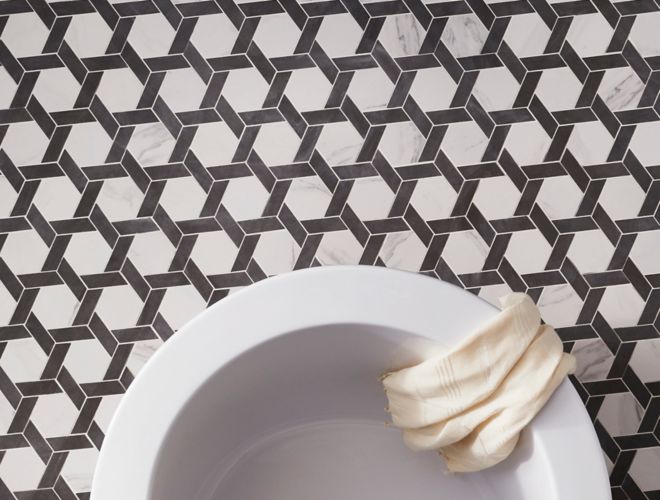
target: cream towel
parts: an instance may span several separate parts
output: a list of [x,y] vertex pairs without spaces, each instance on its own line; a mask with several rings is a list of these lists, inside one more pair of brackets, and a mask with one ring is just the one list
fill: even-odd
[[449,470],[457,472],[478,471],[494,465],[506,458],[514,448],[520,432],[540,410],[567,374],[575,370],[574,356],[563,353],[561,341],[551,326],[542,325],[537,307],[527,295],[516,293],[502,298],[503,311],[454,348],[412,367],[386,374],[383,381],[394,425],[403,429],[404,442],[413,450],[439,450],[446,460]]

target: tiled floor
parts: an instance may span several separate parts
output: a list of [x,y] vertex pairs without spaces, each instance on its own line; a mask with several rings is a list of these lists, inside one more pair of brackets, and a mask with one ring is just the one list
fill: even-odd
[[575,383],[594,421],[610,468],[614,499],[660,499],[660,341],[658,318],[660,304],[660,4],[658,0],[496,1],[473,0],[364,2],[271,0],[252,2],[214,1],[1,0],[0,11],[0,323],[0,413],[0,499],[88,499],[95,461],[111,416],[124,391],[149,356],[188,319],[227,294],[267,276],[307,266],[358,263],[421,271],[462,286],[492,302],[510,290],[525,291],[537,301],[547,322],[554,324],[579,363]]

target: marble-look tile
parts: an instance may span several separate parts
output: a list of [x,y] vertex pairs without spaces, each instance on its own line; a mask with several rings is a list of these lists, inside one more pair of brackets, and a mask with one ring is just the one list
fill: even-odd
[[24,491],[36,489],[45,470],[46,466],[41,460],[33,448],[29,447],[18,448],[10,449],[6,451],[0,464],[0,474],[6,486],[12,491]]
[[256,248],[254,253],[253,258],[267,276],[272,276],[293,269],[297,261],[300,254],[300,248],[290,236],[286,230],[281,230],[277,231],[271,231],[261,234]]
[[479,127],[472,121],[453,124],[449,128],[444,137],[441,148],[447,155],[453,163],[458,166],[480,163],[487,145],[488,140]]
[[[269,193],[256,177],[245,177],[235,179],[229,184],[222,199],[222,205],[227,209],[234,219],[238,221],[258,218],[262,214],[267,202],[269,198]],[[244,194],[249,192],[249,197]]]
[[61,474],[68,484],[74,491],[87,492],[91,490],[92,478],[99,452],[94,448],[88,448],[84,449],[78,449],[70,451],[62,468]]
[[412,85],[410,89],[410,95],[414,98],[416,103],[423,109],[430,111],[448,109],[456,91],[457,85],[447,72],[443,66],[436,68],[425,68],[417,71]]
[[38,208],[42,216],[51,221],[72,218],[80,201],[81,195],[71,182],[67,177],[55,177],[41,180],[39,188],[33,200],[34,205]]
[[465,15],[450,16],[441,37],[441,40],[455,57],[461,57],[472,56],[480,53],[487,37],[488,31],[475,14],[463,14]]
[[170,179],[166,184],[159,201],[160,205],[164,208],[172,220],[176,221],[192,219],[199,217],[207,197],[207,194],[193,177],[180,177],[182,178]]
[[127,148],[138,162],[144,167],[164,164],[168,162],[176,141],[167,129],[161,122],[150,124],[136,125]]
[[540,99],[544,106],[550,111],[566,110],[575,108],[583,86],[570,68],[566,67],[556,68],[543,71],[535,91],[536,96]]
[[254,36],[253,40],[264,54],[269,58],[289,55],[293,54],[298,41],[300,37],[300,31],[289,15],[285,13],[273,15],[265,16],[261,18]]
[[543,236],[539,230],[535,229],[513,232],[505,253],[505,257],[518,273],[524,274],[535,272],[544,269],[552,251],[552,247]]
[[0,69],[0,109],[5,109],[9,108],[15,94],[17,86],[16,82],[12,78],[3,66]]
[[351,232],[347,230],[325,233],[317,250],[316,256],[320,263],[324,265],[335,265],[358,264],[363,251],[362,247]]
[[324,126],[317,143],[316,149],[330,166],[342,165],[354,163],[361,149],[364,140],[351,124],[347,122],[340,122],[328,124]]
[[145,58],[164,56],[168,54],[176,32],[162,14],[149,14],[136,16],[127,41],[140,57]]
[[568,143],[567,147],[578,161],[582,165],[600,164],[606,162],[614,140],[602,123],[598,121],[579,123],[575,125]]
[[79,301],[73,294],[66,284],[44,287],[40,289],[34,304],[32,310],[43,326],[49,329],[71,326],[80,305]]
[[268,92],[269,86],[267,82],[256,69],[251,67],[231,71],[228,76],[222,91],[222,95],[229,103],[235,112],[250,111],[261,109]]
[[199,125],[194,138],[191,144],[191,150],[197,159],[206,167],[226,165],[231,163],[238,144],[238,140],[225,122],[214,122]]
[[238,248],[224,231],[199,233],[195,241],[195,245],[191,254],[190,258],[205,275],[210,275],[221,274],[230,272],[238,252]]
[[8,129],[2,142],[2,148],[11,159],[12,163],[17,166],[30,165],[40,163],[43,158],[48,146],[48,138],[34,121],[22,122],[12,124]]
[[612,436],[629,435],[636,433],[644,413],[643,408],[631,393],[626,392],[618,394],[610,394],[606,395],[598,413],[598,419]]
[[641,233],[637,235],[630,253],[630,257],[635,264],[643,274],[655,274],[660,273],[660,258],[658,258],[658,250],[660,247],[660,231],[651,231]]
[[569,175],[547,178],[543,180],[543,183],[536,198],[536,202],[543,210],[547,217],[552,220],[568,218],[576,216],[578,208],[583,198],[583,193]]
[[587,231],[579,231],[574,234],[567,256],[582,274],[607,271],[614,252],[614,247],[606,236],[599,229]]
[[23,12],[21,13],[13,14],[7,18],[7,22],[0,34],[0,38],[7,46],[14,57],[26,57],[41,53],[44,47],[49,34],[49,30],[39,18],[36,12]]
[[111,112],[116,112],[127,111],[136,109],[139,101],[144,89],[142,84],[135,75],[129,68],[118,68],[104,71],[99,85],[96,92],[97,96],[106,108]]
[[109,179],[105,181],[97,198],[96,202],[103,212],[106,218],[111,221],[126,220],[136,218],[142,202],[142,193],[135,184],[129,177],[121,178]]
[[551,33],[549,28],[537,13],[531,13],[513,16],[511,18],[503,40],[512,50],[519,57],[524,57],[535,56],[543,54]]
[[131,262],[143,275],[147,275],[164,273],[168,271],[176,250],[169,239],[160,231],[153,231],[134,235],[133,240],[127,255]]
[[500,299],[505,296],[513,292],[513,291],[508,284],[504,283],[505,284],[500,284],[481,287],[478,296],[498,308],[502,308],[501,307]]
[[361,220],[369,220],[382,219],[386,218],[392,206],[395,195],[389,187],[381,177],[367,177],[369,178],[356,179],[348,197],[347,203]]
[[421,265],[427,252],[425,245],[419,239],[413,231],[389,233],[385,239],[379,255],[387,267],[409,271],[418,271]]
[[341,14],[324,17],[320,28],[316,36],[316,41],[328,56],[332,58],[346,56],[354,55],[362,36],[362,31],[353,17],[349,13]]
[[95,232],[84,232],[73,234],[65,252],[64,257],[77,274],[82,275],[100,273],[104,271],[112,252],[112,249],[99,233]]
[[571,23],[566,39],[571,46],[580,56],[585,57],[600,55],[605,54],[609,43],[612,37],[614,30],[600,13],[594,13],[574,17]]
[[595,339],[591,339],[579,340],[575,342],[571,352],[576,358],[577,364],[575,374],[579,381],[584,382],[588,382],[602,380],[606,379],[614,358],[612,353],[604,342],[599,338]]
[[7,434],[10,426],[14,418],[15,410],[3,394],[0,398],[0,431],[3,434]]
[[153,339],[136,342],[134,343],[128,358],[126,365],[133,375],[137,375],[154,353],[162,346],[163,342],[160,338]]
[[551,142],[551,139],[540,125],[536,122],[513,123],[505,141],[505,148],[519,165],[537,164],[543,162]]
[[632,218],[637,217],[646,197],[646,193],[635,180],[635,179],[629,176],[623,177],[615,177],[607,179],[599,198],[599,203],[607,213],[611,219],[616,220]]
[[254,145],[254,149],[264,163],[269,166],[285,165],[293,162],[301,143],[301,139],[287,122],[281,122],[265,124],[261,126]]
[[104,323],[107,328],[112,329],[130,328],[136,325],[136,322],[143,306],[143,302],[130,285],[105,287],[97,304],[95,311]]
[[98,13],[89,13],[80,15],[72,16],[70,24],[66,32],[65,40],[78,57],[88,57],[101,56],[105,54],[112,36],[112,31],[108,25]]
[[122,395],[109,395],[102,398],[98,408],[94,416],[94,421],[104,433],[106,433],[112,418],[122,398]]
[[15,310],[17,302],[16,301],[7,289],[4,284],[0,283],[0,324],[4,325],[9,324],[11,318]]
[[15,339],[8,342],[0,357],[0,366],[14,383],[34,381],[39,379],[46,365],[48,357],[36,341],[32,338],[26,338],[22,339]]
[[516,208],[521,198],[521,194],[508,176],[501,176],[481,179],[478,186],[473,199],[474,204],[487,219],[500,219],[513,216]]
[[206,58],[220,57],[230,55],[237,38],[238,32],[225,13],[200,16],[198,19],[191,37],[191,42],[201,55]]
[[172,329],[177,330],[205,309],[207,305],[205,300],[203,299],[192,285],[186,285],[168,288],[161,304],[161,309],[163,316]]
[[[46,438],[66,436],[71,433],[78,417],[79,411],[65,392],[43,395],[38,398],[32,412],[30,420],[36,427],[41,435]],[[89,341],[97,344],[99,342]]]
[[33,94],[46,111],[51,112],[63,111],[72,109],[80,91],[80,85],[67,68],[51,68],[40,72]]
[[611,111],[618,111],[636,108],[645,86],[633,69],[626,66],[626,68],[613,68],[605,72],[598,89],[598,93]]
[[16,275],[31,273],[40,272],[48,254],[48,247],[37,233],[32,230],[10,232],[0,250],[0,256]]
[[412,122],[402,122],[402,123],[387,124],[378,149],[393,166],[405,165],[417,162],[426,142],[424,137]]
[[394,85],[380,67],[375,68],[369,68],[355,73],[352,78],[348,91],[348,95],[359,108],[362,112],[376,109],[381,109],[386,107],[392,95],[394,89]]
[[649,166],[658,164],[657,147],[657,142],[660,135],[660,121],[644,123],[636,125],[629,147],[639,161],[645,166]]
[[657,471],[660,470],[660,446],[656,447],[644,448],[636,451],[633,461],[630,468],[630,474],[638,486],[645,491],[656,491],[660,490],[660,476]]
[[65,148],[67,152],[79,167],[93,166],[104,164],[112,146],[112,138],[108,136],[104,129],[96,122],[76,124],[72,127],[66,142]]
[[519,85],[508,69],[504,67],[481,70],[473,88],[473,94],[486,111],[494,111],[507,109],[511,109],[519,90]]
[[332,194],[324,183],[317,177],[304,177],[302,178],[293,179],[286,195],[285,204],[299,220],[322,218],[326,213],[331,200]]
[[[324,109],[332,87],[332,85],[321,71],[317,67],[298,70],[292,73],[288,81],[285,91],[285,95],[299,112]],[[353,86],[357,75],[355,75],[350,86]],[[314,92],[309,91],[314,88]],[[364,109],[361,105],[359,109]],[[358,75],[363,73],[361,70]]]
[[549,324],[556,328],[571,326],[575,325],[578,316],[583,304],[583,302],[577,294],[569,284],[545,286],[539,299],[538,304],[543,320]]
[[457,232],[451,233],[445,246],[443,251],[442,256],[455,274],[473,273],[479,272],[482,268],[488,253],[488,247],[476,231],[472,230]]
[[639,319],[645,303],[631,284],[626,284],[607,287],[601,299],[598,309],[608,323],[613,328],[624,327],[636,325]]
[[64,366],[78,383],[89,383],[102,381],[110,363],[112,357],[108,353],[96,339],[82,340],[71,343],[65,357]]
[[660,372],[658,368],[660,365],[660,339],[648,339],[638,341],[629,363],[638,377],[643,382],[655,382],[660,381]]
[[457,194],[445,177],[439,176],[419,179],[416,184],[410,202],[415,208],[419,215],[425,220],[434,220],[447,218],[449,217],[457,199]]
[[206,85],[196,71],[191,68],[168,70],[159,90],[159,95],[173,112],[178,113],[178,112],[195,110],[199,109],[207,89]]
[[630,32],[630,39],[635,47],[643,57],[651,57],[660,55],[660,43],[658,43],[658,26],[660,26],[660,12],[653,12],[640,16],[636,16],[635,20]]
[[384,23],[378,38],[383,46],[392,57],[398,57],[409,56],[418,54],[424,37],[423,29],[413,14],[403,14],[394,16],[388,16]]

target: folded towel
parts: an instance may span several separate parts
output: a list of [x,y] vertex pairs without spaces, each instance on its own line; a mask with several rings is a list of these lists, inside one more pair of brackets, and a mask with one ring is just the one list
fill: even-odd
[[563,352],[561,340],[551,326],[542,325],[537,307],[526,294],[515,293],[502,298],[502,311],[455,347],[415,366],[386,374],[382,380],[389,403],[388,410],[391,414],[394,425],[402,429],[405,443],[413,450],[438,450],[444,457],[450,471],[459,472],[478,471],[494,465],[505,459],[514,449],[521,431],[540,410],[567,374],[575,371],[575,358]]

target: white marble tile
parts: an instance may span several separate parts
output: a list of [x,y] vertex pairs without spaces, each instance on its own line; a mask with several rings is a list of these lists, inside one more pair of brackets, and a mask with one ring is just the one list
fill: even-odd
[[4,244],[0,249],[0,255],[15,275],[40,272],[48,254],[48,247],[34,230],[27,230],[25,231],[18,231],[9,233]]
[[363,251],[362,247],[349,230],[331,232],[324,234],[317,251],[316,256],[320,263],[324,265],[333,265],[358,264]]
[[598,121],[589,122],[576,124],[567,145],[568,148],[581,165],[586,165],[604,163],[607,159],[614,140],[602,123]]
[[192,285],[169,287],[166,292],[161,306],[160,311],[171,328],[177,330],[206,308],[206,302]]
[[168,54],[170,47],[175,35],[175,31],[162,14],[158,13],[136,16],[128,38],[128,42],[141,58],[164,56]]
[[285,201],[286,206],[291,210],[298,220],[321,218],[325,216],[331,200],[332,194],[318,176],[293,179],[286,196]]
[[109,395],[103,397],[94,416],[94,420],[104,433],[106,433],[112,418],[123,396],[124,395]]
[[4,325],[8,324],[13,314],[16,307],[16,302],[5,286],[4,284],[0,283],[0,324]]
[[175,139],[161,122],[150,124],[145,124],[136,126],[127,148],[138,162],[144,167],[169,163],[169,159],[175,144]]
[[442,176],[419,179],[415,185],[415,189],[411,197],[410,203],[424,220],[430,220],[443,219],[449,217],[457,199],[457,194],[446,179]]
[[9,108],[12,101],[14,97],[17,85],[9,74],[3,66],[0,69],[0,109],[5,109]]
[[481,287],[478,296],[485,300],[494,306],[500,308],[501,306],[500,302],[500,298],[512,293],[511,288],[505,283],[503,284],[492,285]]
[[222,200],[222,205],[227,209],[234,219],[238,221],[257,218],[261,216],[269,198],[269,193],[256,177],[246,177],[233,179],[226,190]]
[[62,285],[50,286],[41,288],[34,303],[32,310],[43,326],[49,329],[71,326],[80,305],[78,300],[73,294],[67,285],[63,284]]
[[657,152],[658,142],[658,137],[660,137],[660,121],[656,122],[649,122],[636,125],[629,147],[639,161],[646,166],[657,165],[659,161]]
[[504,41],[518,57],[525,57],[542,55],[549,39],[551,31],[537,13],[529,13],[525,14],[512,16],[504,36]]
[[609,240],[599,228],[594,230],[576,232],[571,243],[567,256],[582,274],[586,273],[603,272],[607,270],[612,257],[614,253],[614,248]]
[[492,111],[503,110],[512,108],[520,86],[508,69],[503,67],[480,70],[473,90],[473,95],[486,111]]
[[254,260],[258,263],[262,270],[269,276],[291,271],[294,267],[300,253],[300,248],[288,231],[283,230],[265,232],[261,234],[253,256]]
[[238,252],[238,248],[224,231],[202,232],[197,237],[193,250],[190,256],[191,259],[205,275],[221,274],[230,272]]
[[182,177],[168,180],[161,196],[159,203],[174,221],[193,219],[199,217],[202,209],[207,197],[207,194],[193,177]]
[[605,54],[608,46],[613,34],[614,30],[600,13],[591,13],[593,14],[580,15],[574,17],[567,35],[566,40],[577,53],[582,57],[601,55]]
[[630,475],[634,480],[638,487],[645,491],[655,491],[660,490],[660,476],[657,471],[660,470],[660,446],[657,447],[645,448],[637,450],[629,471]]
[[543,210],[546,216],[552,220],[568,218],[576,216],[578,208],[583,198],[583,193],[570,176],[566,175],[557,177],[545,178],[537,196],[536,202]]
[[49,143],[48,139],[36,123],[32,121],[26,122],[13,123],[8,129],[2,142],[2,148],[7,154],[13,163],[17,166],[36,164],[41,162]]
[[78,275],[82,275],[100,273],[104,271],[112,252],[112,248],[108,244],[98,232],[94,231],[92,232],[83,232],[73,234],[65,252],[64,257]]
[[176,250],[168,238],[160,231],[153,231],[135,235],[127,255],[133,265],[144,275],[164,273],[168,271]]
[[50,221],[72,218],[82,196],[67,177],[54,177],[41,180],[39,187],[33,200],[33,204],[37,207],[43,217]]
[[546,286],[541,295],[538,304],[543,320],[547,323],[556,328],[574,326],[583,304],[583,302],[577,294],[569,284],[560,285]]
[[648,339],[638,341],[629,363],[635,373],[643,383],[660,381],[660,371],[658,367],[660,367],[660,339]]
[[455,123],[447,130],[442,143],[441,148],[456,166],[476,164],[480,163],[488,143],[488,139],[474,121]]
[[613,68],[606,71],[598,90],[598,94],[603,100],[611,111],[618,111],[636,108],[644,88],[644,84],[631,67],[624,68]]
[[418,161],[426,142],[424,137],[412,122],[401,122],[387,125],[379,144],[379,150],[389,162],[393,166],[407,165]]
[[481,271],[488,253],[488,247],[479,234],[474,230],[451,233],[443,251],[442,256],[455,274],[473,273]]
[[599,203],[613,220],[626,219],[638,216],[646,195],[635,179],[629,175],[624,177],[614,177],[607,180],[599,198]]
[[7,450],[0,464],[0,474],[6,486],[12,491],[23,491],[36,489],[43,474],[46,467],[32,447],[26,447],[22,448],[16,448]]
[[190,111],[199,109],[206,90],[206,85],[196,71],[191,68],[168,70],[159,91],[160,96],[171,110],[176,113],[184,111]]
[[104,288],[95,310],[108,329],[133,328],[143,307],[143,303],[133,288],[129,285],[123,285]]
[[[68,395],[63,392],[53,394],[48,394],[39,396],[30,417],[31,422],[35,425],[42,436],[46,438],[64,436],[70,434],[74,426],[80,412],[73,403]],[[95,341],[89,341],[94,343],[99,344]]]
[[331,58],[354,55],[362,36],[362,30],[355,20],[349,13],[333,15],[324,17],[320,28],[315,39],[323,49],[326,54]]
[[78,383],[89,383],[102,381],[110,363],[111,359],[108,353],[96,339],[72,342],[68,350],[64,361],[64,365],[69,372]]
[[61,472],[62,476],[71,488],[78,492],[88,492],[91,490],[92,478],[99,452],[94,447],[90,448],[73,450],[69,452]]
[[612,328],[625,327],[636,325],[639,319],[645,303],[639,295],[632,285],[627,284],[607,287],[601,299],[598,310],[603,316]]
[[284,13],[280,14],[270,15],[261,17],[256,31],[253,40],[264,54],[269,58],[285,56],[293,54],[301,33],[299,29],[288,14]]
[[159,338],[136,342],[135,341],[128,359],[126,365],[133,375],[137,375],[154,353],[163,345],[163,341]]
[[4,395],[0,396],[0,432],[6,434],[13,420],[15,413],[14,409]]
[[637,267],[645,274],[651,274],[660,273],[660,258],[658,258],[658,250],[660,247],[660,231],[648,231],[638,234],[636,238],[630,253],[630,257]]
[[191,145],[191,149],[197,158],[206,167],[230,164],[239,141],[226,124],[225,122],[213,122],[199,125]]
[[426,68],[417,71],[415,78],[409,92],[419,106],[426,111],[448,109],[456,91],[457,85],[442,66],[437,68]]
[[521,197],[521,193],[512,182],[508,176],[501,176],[481,179],[474,196],[473,202],[483,215],[489,220],[496,219],[500,219],[513,216]]
[[283,165],[292,163],[301,144],[301,140],[287,121],[282,122],[270,123],[261,126],[254,145],[254,150],[266,165],[271,166]]
[[53,68],[41,70],[34,89],[33,94],[46,111],[51,112],[63,111],[72,109],[80,91],[80,86],[67,67],[62,68]]
[[393,16],[387,16],[380,33],[378,39],[389,54],[393,57],[409,56],[418,54],[424,37],[424,32],[422,27],[412,13]]
[[269,89],[268,83],[255,68],[245,68],[230,71],[222,91],[222,95],[229,103],[236,112],[251,111],[261,109]]
[[356,179],[347,201],[349,205],[361,220],[367,220],[382,219],[386,218],[392,206],[395,194],[389,187],[381,177],[370,177],[366,178]]
[[96,202],[103,212],[106,218],[111,221],[126,220],[136,218],[143,199],[143,195],[132,180],[128,177],[124,178],[117,178],[105,180]]
[[379,255],[387,267],[414,272],[419,271],[427,251],[425,246],[413,231],[408,231],[387,234]]
[[547,109],[552,112],[553,111],[566,110],[575,108],[583,86],[571,69],[567,67],[544,70],[535,91],[536,95]]
[[24,57],[42,53],[44,46],[49,34],[49,30],[39,18],[35,12],[15,13],[8,17],[7,23],[0,34],[0,38],[7,46],[15,58]]
[[[292,72],[286,87],[285,95],[299,112],[324,109],[326,103],[330,93],[332,86],[328,80],[318,68],[315,67],[311,68],[305,68]],[[309,89],[314,89],[313,93]],[[362,74],[361,70],[358,74]]]
[[636,433],[644,413],[644,410],[632,394],[627,392],[618,394],[607,394],[598,413],[598,419],[609,433],[612,436],[630,435]]
[[571,352],[576,358],[577,364],[575,374],[579,381],[584,382],[588,382],[602,380],[606,379],[612,364],[614,357],[612,353],[604,342],[599,338],[595,339],[588,339],[576,341]]
[[364,140],[349,122],[325,124],[319,137],[316,148],[330,166],[342,165],[354,163],[361,149]]
[[65,149],[79,167],[100,165],[104,163],[112,146],[112,140],[97,122],[91,122],[77,124],[73,126],[65,144]]
[[394,85],[380,67],[375,67],[357,71],[352,78],[348,91],[348,95],[362,112],[377,109],[382,109],[386,107],[392,95],[394,89]]
[[441,37],[441,40],[455,57],[463,57],[476,55],[480,53],[487,37],[488,31],[475,14],[463,14],[465,15],[450,16]]
[[513,232],[505,253],[506,258],[518,274],[524,274],[538,272],[544,269],[550,256],[552,249],[550,245],[540,232],[536,229]]
[[105,107],[111,112],[116,112],[127,111],[136,109],[144,88],[142,84],[130,68],[119,68],[104,71],[99,85],[96,92],[97,97],[101,100]]
[[0,366],[6,373],[14,383],[34,381],[39,379],[46,365],[48,357],[45,353],[33,338],[25,338],[23,339],[16,339],[9,341],[0,358]]
[[78,58],[100,56],[105,54],[112,36],[112,31],[108,25],[98,13],[85,14],[72,16],[70,24],[66,32],[65,40]]
[[190,40],[194,46],[204,58],[219,57],[229,55],[235,43],[238,32],[225,13],[199,16]]
[[651,12],[636,16],[633,26],[630,32],[629,39],[640,54],[644,57],[660,56],[660,43],[658,40],[658,26],[660,26],[660,12]]

